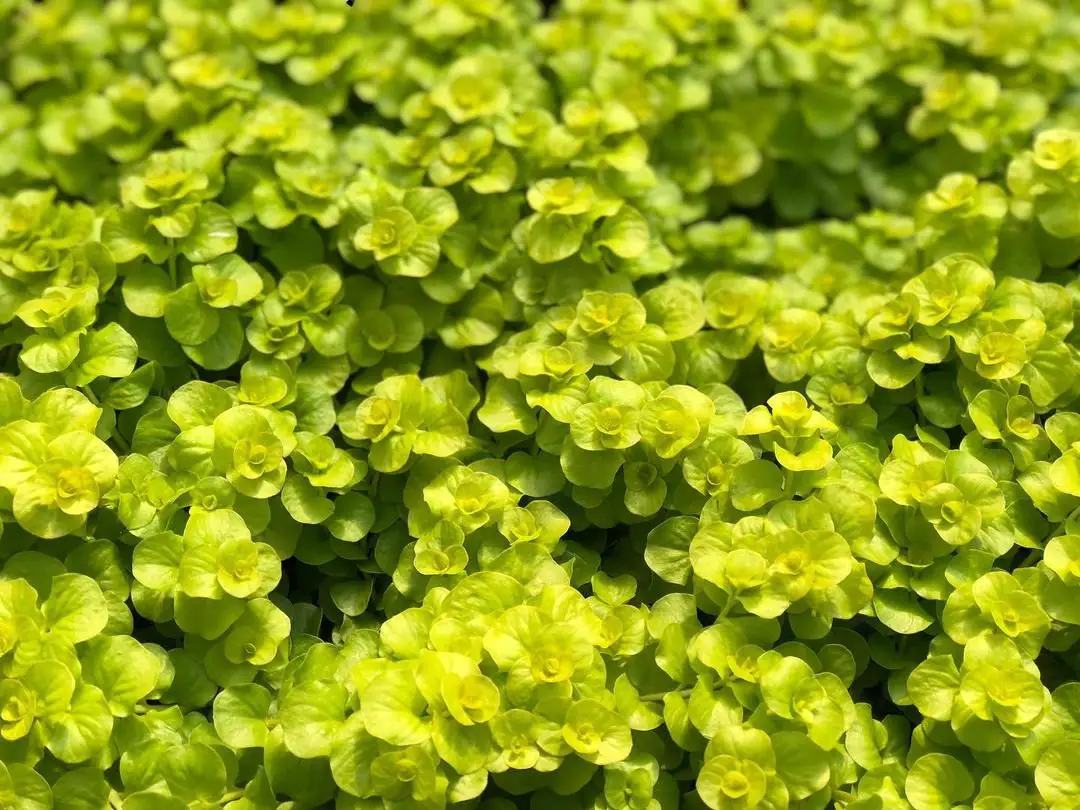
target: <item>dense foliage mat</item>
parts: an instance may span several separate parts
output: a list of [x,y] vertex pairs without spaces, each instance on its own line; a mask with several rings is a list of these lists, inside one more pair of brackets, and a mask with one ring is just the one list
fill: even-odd
[[568,0],[545,12],[534,0],[24,0],[0,0],[0,809],[7,810],[471,810],[823,810],[1065,810],[1080,807],[1080,533],[1080,127],[1080,8],[1074,0]]

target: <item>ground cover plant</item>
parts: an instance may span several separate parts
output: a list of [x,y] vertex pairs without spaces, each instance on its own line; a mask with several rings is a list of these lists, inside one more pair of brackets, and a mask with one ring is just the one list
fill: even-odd
[[546,9],[530,0],[0,0],[0,809],[5,810],[264,810],[757,810],[1069,810],[1080,806],[1080,343],[1074,325],[1080,292],[1080,6],[1070,0],[565,0]]

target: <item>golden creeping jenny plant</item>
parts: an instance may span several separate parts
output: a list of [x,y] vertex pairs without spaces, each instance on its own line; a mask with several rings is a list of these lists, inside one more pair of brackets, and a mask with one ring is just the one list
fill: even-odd
[[0,0],[0,810],[879,810],[1076,810],[1080,802],[1080,223],[1080,6],[1036,0],[748,0],[400,0]]

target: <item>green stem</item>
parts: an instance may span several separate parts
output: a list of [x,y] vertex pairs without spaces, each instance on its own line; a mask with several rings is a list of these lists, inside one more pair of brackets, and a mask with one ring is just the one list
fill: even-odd
[[728,594],[718,618],[724,618],[728,616],[730,612],[735,606],[738,593],[737,589],[729,594]]
[[[110,438],[117,443],[124,453],[131,453],[130,445],[120,432],[118,426],[115,422],[112,428]],[[100,401],[96,395],[89,386],[84,386],[81,390],[93,404],[100,407]]]
[[639,700],[643,702],[650,701],[662,701],[667,694],[672,694],[672,693],[687,697],[692,693],[693,689],[691,688],[686,688],[682,689],[672,690],[670,692],[656,693],[640,696]]
[[115,791],[110,791],[108,799],[108,805],[115,810],[122,810],[123,798],[120,794]]
[[784,469],[783,492],[782,496],[784,500],[788,500],[794,498],[794,483],[796,473],[791,470]]
[[169,240],[170,246],[170,253],[168,262],[170,279],[173,290],[177,290],[179,286],[178,281],[177,256],[175,246],[173,243],[174,240]]
[[114,425],[111,435],[112,440],[118,444],[121,449],[125,454],[129,454],[132,451],[129,443],[120,432],[118,426]]

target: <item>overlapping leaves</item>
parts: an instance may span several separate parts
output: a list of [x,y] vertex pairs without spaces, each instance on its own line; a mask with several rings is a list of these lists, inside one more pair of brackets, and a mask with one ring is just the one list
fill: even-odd
[[893,0],[879,4],[568,0],[545,17],[531,0],[364,2],[329,0],[50,0],[0,6],[0,807],[22,810],[361,809],[570,806],[598,810],[848,808],[852,810],[1069,809],[1080,798],[1080,415],[1080,354],[1073,327],[1080,251],[1080,141],[1076,89],[1080,16],[1068,3]]

